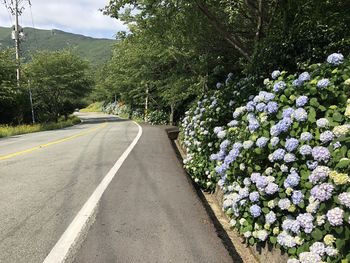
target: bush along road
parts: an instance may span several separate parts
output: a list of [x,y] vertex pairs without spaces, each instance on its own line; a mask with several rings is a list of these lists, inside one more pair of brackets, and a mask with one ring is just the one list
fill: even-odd
[[[213,191],[218,183],[224,193],[223,208],[225,212],[231,219],[231,226],[243,235],[247,244],[268,243],[287,252],[289,256],[288,263],[307,262],[348,262],[350,258],[350,227],[349,222],[350,188],[349,166],[350,162],[349,125],[350,107],[348,97],[350,89],[350,59],[344,59],[343,54],[335,53],[327,57],[325,63],[311,65],[302,72],[293,75],[281,70],[272,71],[271,79],[265,79],[264,86],[255,88],[259,93],[245,96],[243,83],[232,83],[230,74],[224,84],[219,83],[214,94],[205,96],[187,112],[182,124],[182,143],[187,152],[187,157],[184,161],[184,166],[195,181],[205,190]],[[237,91],[230,96],[228,92],[232,86],[243,87],[241,92]]]

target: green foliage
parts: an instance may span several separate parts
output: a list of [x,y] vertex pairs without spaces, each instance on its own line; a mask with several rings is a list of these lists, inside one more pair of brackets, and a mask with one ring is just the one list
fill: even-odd
[[49,121],[57,121],[60,116],[66,116],[71,113],[74,109],[82,106],[82,100],[92,88],[92,79],[88,72],[89,67],[89,63],[81,58],[77,55],[68,50],[52,52],[44,51],[36,53],[32,58],[32,61],[26,65],[25,72],[30,83],[33,95],[34,107],[38,120],[46,122]]
[[75,125],[81,122],[80,119],[74,116],[69,116],[68,120],[62,119],[58,121],[59,122],[40,124],[28,125],[18,125],[14,126],[6,125],[0,125],[0,138],[5,137],[36,132],[42,131],[49,130],[59,129]]

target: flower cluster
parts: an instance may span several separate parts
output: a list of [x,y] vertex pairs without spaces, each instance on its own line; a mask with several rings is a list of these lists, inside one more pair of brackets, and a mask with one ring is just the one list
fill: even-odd
[[[247,101],[232,110],[232,118],[226,121],[226,126],[221,123],[210,131],[214,145],[209,152],[211,167],[209,174],[217,179],[219,186],[224,193],[224,212],[231,217],[231,225],[243,234],[249,244],[265,241],[277,244],[291,255],[289,262],[336,262],[347,254],[345,243],[336,242],[335,228],[340,227],[350,236],[349,216],[350,200],[349,186],[350,158],[350,145],[346,136],[350,131],[350,126],[347,122],[348,118],[345,113],[348,106],[347,99],[350,89],[339,72],[350,66],[350,62],[340,54],[332,54],[327,59],[327,64],[319,64],[298,75],[286,76],[287,72],[277,70],[271,73],[272,80],[264,80],[266,91],[261,91],[256,95],[251,95]],[[192,142],[198,150],[205,143]],[[194,123],[190,123],[186,126],[193,127]],[[337,66],[337,71],[332,70]]]

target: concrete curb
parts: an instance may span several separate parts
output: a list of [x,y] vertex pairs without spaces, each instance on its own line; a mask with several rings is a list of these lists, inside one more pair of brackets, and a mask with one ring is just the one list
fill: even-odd
[[[244,263],[260,263],[264,262],[275,263],[284,263],[288,261],[288,256],[280,250],[273,247],[269,245],[263,245],[259,244],[254,246],[250,246],[244,243],[244,238],[237,232],[231,229],[229,222],[229,219],[223,211],[222,211],[223,193],[219,187],[217,187],[214,194],[210,194],[205,192],[201,190],[204,197],[218,221],[226,232],[231,241],[239,255],[242,259]],[[186,154],[177,138],[174,142],[174,146],[180,154],[182,159],[186,159]],[[191,181],[193,179],[189,178]]]

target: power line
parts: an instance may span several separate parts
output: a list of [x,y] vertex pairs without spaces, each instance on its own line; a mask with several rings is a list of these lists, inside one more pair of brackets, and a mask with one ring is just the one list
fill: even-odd
[[37,33],[35,27],[33,15],[32,9],[32,5],[30,0],[28,0],[29,6],[31,17],[32,24],[33,30],[33,34],[36,47],[37,50],[39,46],[37,37]]

